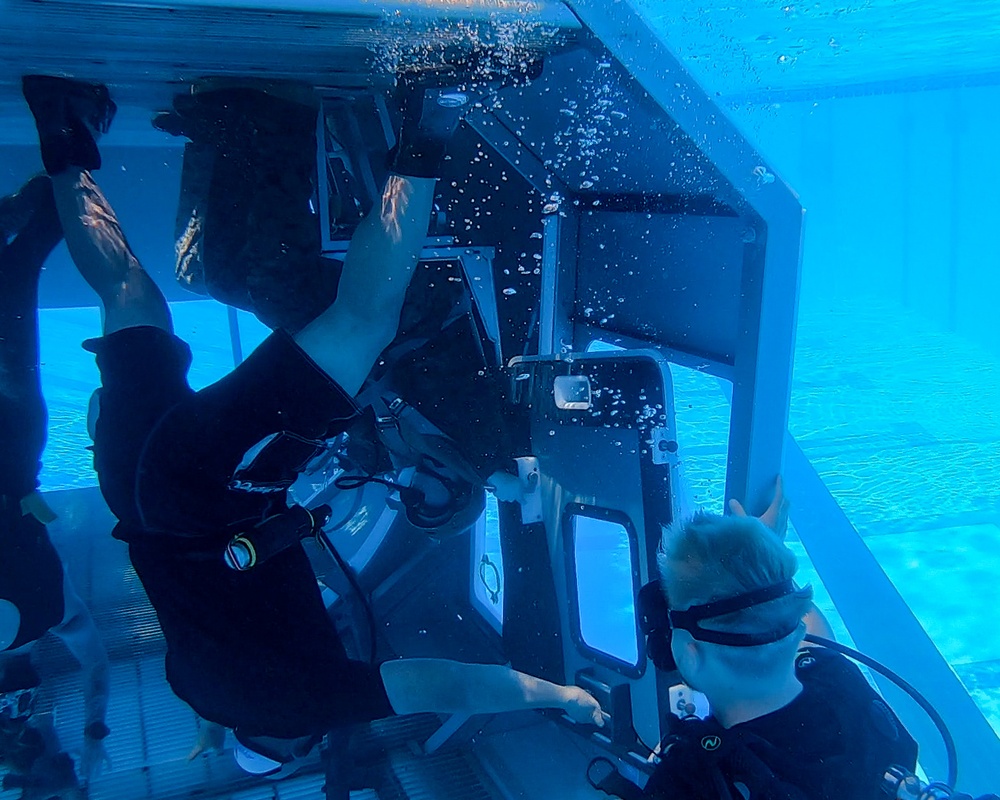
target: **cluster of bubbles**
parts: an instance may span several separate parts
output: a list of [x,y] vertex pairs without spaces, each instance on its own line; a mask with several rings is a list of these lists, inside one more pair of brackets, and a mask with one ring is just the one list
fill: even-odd
[[[435,3],[432,8],[438,16],[422,16],[390,10],[383,13],[380,35],[371,47],[376,70],[388,74],[428,71],[441,71],[458,75],[462,88],[470,90],[484,89],[483,98],[476,103],[495,111],[502,107],[500,98],[489,90],[497,86],[525,85],[539,57],[558,44],[562,32],[559,27],[540,19],[541,3],[516,0],[495,0],[488,5],[489,11],[476,17],[448,18],[448,11],[471,8],[473,4],[464,0],[454,3]],[[478,170],[464,182],[453,181],[454,196],[450,199],[446,213],[456,233],[475,234],[492,214],[492,199],[508,179],[507,169],[500,167],[499,178],[494,170]],[[523,253],[516,268],[521,275],[538,274],[541,255]],[[474,163],[492,161],[489,154],[481,145],[473,159]],[[500,291],[508,298],[518,293],[516,287],[508,286]],[[487,4],[477,0],[474,9],[485,9]],[[463,213],[452,216],[460,207]]]
[[403,13],[399,10],[383,12],[380,34],[371,46],[376,70],[388,74],[441,70],[455,71],[466,81],[468,89],[498,81],[520,82],[531,65],[559,34],[558,29],[537,19],[538,3],[526,2],[508,2],[480,18],[423,17]]
[[[599,188],[600,175],[596,171],[597,164],[615,161],[607,157],[617,145],[613,141],[617,133],[615,124],[628,116],[621,108],[622,95],[610,72],[611,62],[600,62],[596,72],[584,79],[584,103],[568,98],[559,112],[566,123],[555,132],[554,141],[559,152],[547,164],[558,174],[568,174],[567,169],[571,164],[578,164],[580,188],[588,190]],[[559,210],[561,199],[554,193],[544,213],[553,213]]]

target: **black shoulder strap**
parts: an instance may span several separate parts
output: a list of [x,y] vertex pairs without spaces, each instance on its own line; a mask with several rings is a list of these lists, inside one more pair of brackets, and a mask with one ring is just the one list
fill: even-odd
[[377,432],[396,460],[410,463],[401,463],[396,466],[415,466],[424,458],[428,457],[447,467],[462,479],[475,485],[481,485],[483,481],[470,461],[463,455],[456,442],[410,404],[394,393],[387,391],[372,398],[371,405],[375,413]]

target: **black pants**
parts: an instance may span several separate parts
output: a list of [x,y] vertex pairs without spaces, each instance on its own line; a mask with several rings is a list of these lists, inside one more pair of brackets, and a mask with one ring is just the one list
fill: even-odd
[[46,440],[47,414],[40,385],[37,308],[38,282],[43,263],[63,236],[49,182],[32,218],[8,246],[0,240],[0,598],[14,603],[21,615],[21,626],[11,646],[15,648],[39,638],[62,619],[64,609],[62,565],[44,526],[33,517],[21,515],[20,500],[36,489],[41,456]]
[[40,458],[46,439],[47,415],[40,385],[37,311],[39,275],[45,260],[63,236],[51,191],[51,184],[46,183],[47,189],[44,198],[29,222],[9,245],[0,244],[0,443],[0,494],[21,497],[35,490]]
[[339,280],[339,265],[321,258],[320,224],[311,204],[316,180],[316,108],[251,90],[235,89],[194,97],[190,105],[206,104],[198,114],[221,115],[211,137],[189,132],[195,140],[185,148],[177,223],[177,278],[184,286],[255,314],[266,326],[295,333],[333,303]]

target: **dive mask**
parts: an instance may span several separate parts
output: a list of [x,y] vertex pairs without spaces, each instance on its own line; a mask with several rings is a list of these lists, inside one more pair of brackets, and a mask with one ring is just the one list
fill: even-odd
[[808,599],[813,592],[809,586],[799,589],[791,579],[727,598],[692,606],[684,610],[671,610],[657,580],[654,580],[643,586],[639,593],[636,606],[640,629],[646,637],[646,653],[656,668],[665,671],[673,671],[677,668],[671,650],[672,629],[684,629],[696,640],[720,645],[736,647],[753,647],[777,642],[793,633],[801,621],[769,631],[757,632],[719,631],[701,627],[701,621],[726,615],[781,598],[794,595]]

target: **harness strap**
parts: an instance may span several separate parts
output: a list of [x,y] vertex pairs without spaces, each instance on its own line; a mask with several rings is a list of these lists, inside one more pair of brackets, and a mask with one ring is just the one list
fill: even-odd
[[[474,467],[461,452],[453,439],[442,431],[415,408],[397,395],[387,394],[375,398],[371,404],[376,418],[376,429],[388,448],[396,466],[416,466],[427,456],[446,466],[462,479],[474,485],[482,485],[483,481]],[[400,465],[398,456],[410,459],[410,463]]]

